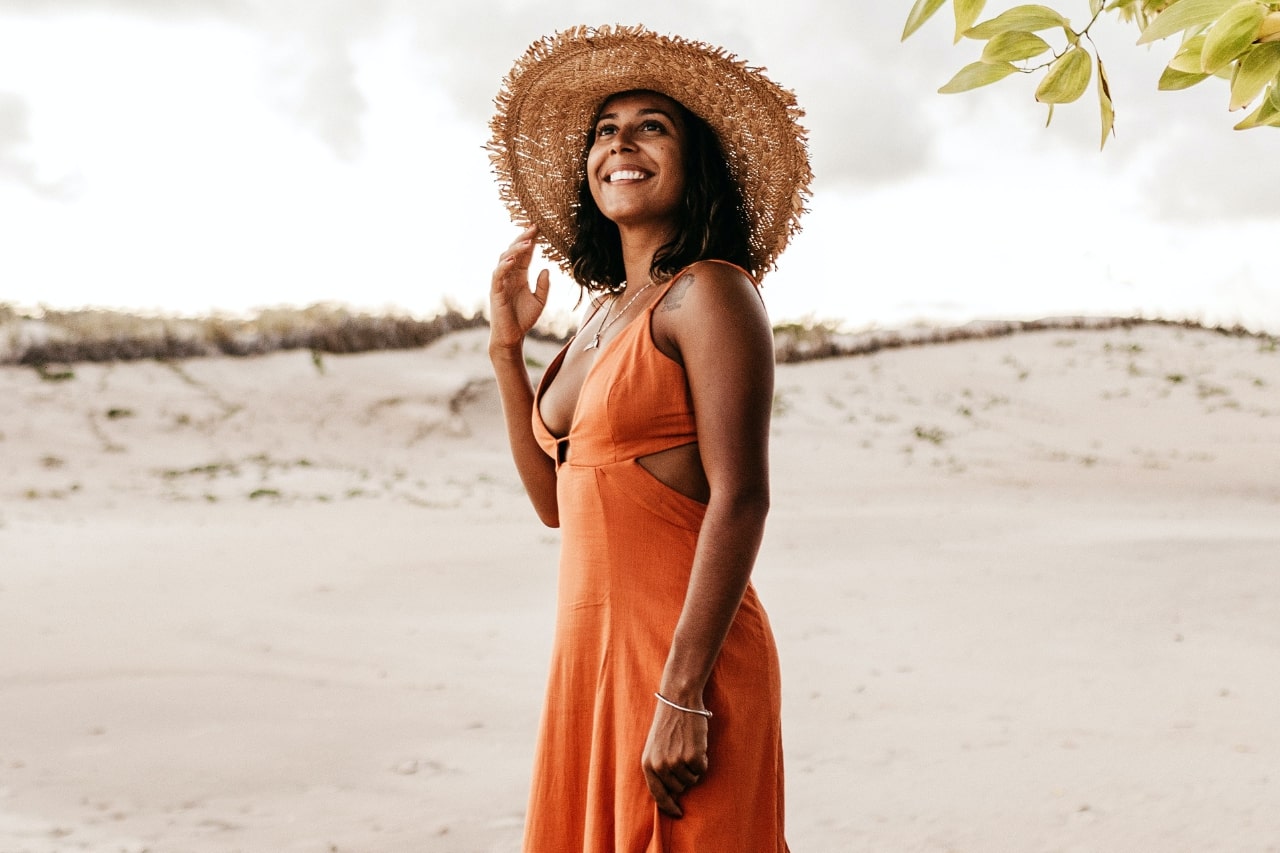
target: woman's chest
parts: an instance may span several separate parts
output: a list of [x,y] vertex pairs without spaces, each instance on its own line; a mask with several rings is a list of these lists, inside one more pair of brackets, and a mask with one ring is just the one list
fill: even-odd
[[553,365],[553,371],[543,388],[537,403],[542,422],[553,436],[564,437],[569,433],[587,377],[595,359],[579,357],[572,351],[578,341],[571,341],[557,366]]

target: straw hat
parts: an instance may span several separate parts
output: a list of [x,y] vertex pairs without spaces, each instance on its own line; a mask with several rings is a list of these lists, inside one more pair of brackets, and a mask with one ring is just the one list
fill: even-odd
[[750,224],[752,272],[759,276],[770,269],[799,226],[812,179],[801,115],[793,94],[724,50],[699,42],[656,34],[641,26],[589,28],[581,25],[535,42],[515,64],[496,98],[497,112],[491,122],[492,137],[488,146],[502,197],[514,218],[538,226],[551,259],[568,271],[568,255],[575,236],[578,191],[585,175],[584,152],[590,127],[602,102],[610,95],[626,90],[652,90],[673,98],[708,123],[720,139],[731,173],[740,185]]

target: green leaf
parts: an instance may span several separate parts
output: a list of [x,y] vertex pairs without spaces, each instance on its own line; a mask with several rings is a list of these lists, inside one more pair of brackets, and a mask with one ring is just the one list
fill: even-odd
[[918,29],[942,7],[946,0],[916,0],[905,24],[901,40],[905,40]]
[[1278,111],[1280,109],[1280,77],[1278,77],[1268,92],[1268,98]]
[[1104,0],[1090,0],[1090,14],[1093,16],[1097,16],[1101,11],[1104,4]]
[[1016,61],[1028,59],[1041,54],[1050,49],[1049,45],[1044,39],[1030,32],[1018,31],[1011,31],[997,34],[984,47],[981,59],[985,62]]
[[1269,97],[1264,99],[1257,109],[1234,127],[1238,131],[1263,126],[1280,127],[1280,109]]
[[1265,43],[1280,41],[1280,11],[1271,11],[1264,19],[1259,29],[1258,36],[1258,41]]
[[1159,13],[1151,23],[1143,31],[1136,44],[1144,44],[1163,39],[1189,28],[1210,23],[1224,15],[1238,0],[1176,0]]
[[1052,103],[1048,103],[1048,110],[1045,127],[1048,128],[1051,124],[1054,115],[1055,105]]
[[1097,87],[1100,106],[1102,128],[1100,150],[1104,149],[1108,138],[1114,135],[1114,109],[1110,91],[1109,81],[1102,60],[1098,56],[1097,61],[1098,70]]
[[1237,65],[1231,86],[1229,109],[1233,111],[1242,108],[1252,102],[1280,72],[1280,43],[1269,43],[1256,46],[1245,55]]
[[987,0],[953,0],[953,5],[955,21],[955,27],[954,42],[958,43],[966,31],[973,26],[985,5]]
[[1000,63],[988,63],[979,61],[970,64],[961,69],[950,81],[937,91],[942,94],[953,94],[967,91],[999,81],[1017,70],[1015,66],[1008,62]]
[[1076,47],[1062,56],[1052,64],[1036,91],[1035,97],[1038,102],[1054,104],[1070,103],[1078,99],[1088,86],[1092,72],[1092,57],[1084,47]]
[[1168,67],[1177,71],[1192,74],[1203,74],[1201,57],[1205,39],[1205,35],[1198,35],[1185,41],[1170,62]]
[[1206,35],[1202,55],[1202,72],[1214,73],[1232,62],[1246,50],[1253,41],[1266,14],[1266,8],[1251,0],[1235,5],[1216,22]]
[[1211,75],[1200,73],[1189,73],[1176,70],[1167,66],[1159,79],[1157,88],[1161,91],[1172,91],[1186,89],[1206,79]]
[[1021,5],[1012,8],[994,18],[973,27],[964,33],[965,37],[987,40],[1003,32],[1016,31],[1027,31],[1032,32],[1060,26],[1066,27],[1070,22],[1053,9],[1040,5]]

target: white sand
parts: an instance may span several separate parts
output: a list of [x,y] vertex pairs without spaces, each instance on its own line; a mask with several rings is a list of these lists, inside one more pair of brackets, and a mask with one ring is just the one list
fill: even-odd
[[[0,853],[424,852],[516,851],[550,638],[557,537],[533,518],[508,460],[483,350],[484,332],[463,332],[422,351],[325,358],[319,373],[308,354],[77,367],[67,382],[42,381],[30,368],[0,371]],[[796,853],[834,851],[1231,851],[1280,851],[1280,356],[1255,340],[1145,326],[1131,331],[1047,332],[779,367],[774,449],[774,509],[755,578],[777,630],[784,668],[789,840]]]

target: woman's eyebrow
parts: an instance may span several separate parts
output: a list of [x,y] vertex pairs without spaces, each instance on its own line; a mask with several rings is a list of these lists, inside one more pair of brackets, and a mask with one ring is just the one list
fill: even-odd
[[[675,121],[668,112],[659,108],[646,108],[638,111],[638,115],[644,116],[656,114],[664,117],[673,122]],[[600,115],[597,119],[597,123],[606,120],[617,120],[619,115],[615,112],[612,112]]]

